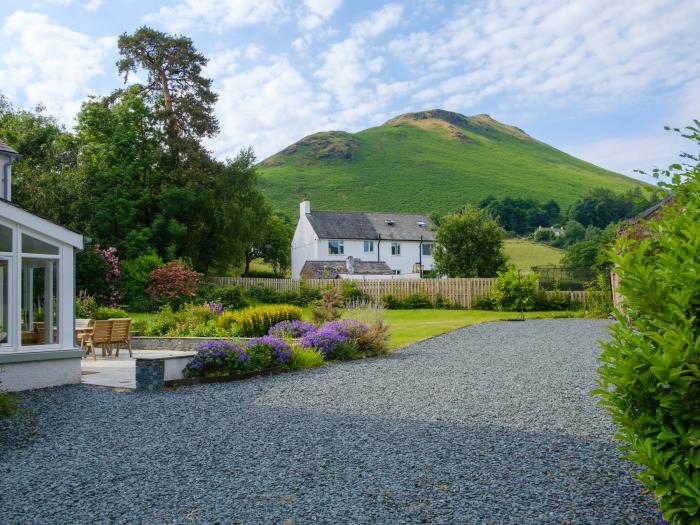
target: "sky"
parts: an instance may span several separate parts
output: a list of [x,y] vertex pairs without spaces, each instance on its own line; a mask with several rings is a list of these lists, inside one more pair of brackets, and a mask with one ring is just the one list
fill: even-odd
[[0,0],[0,90],[19,108],[41,104],[70,129],[82,102],[90,95],[105,95],[124,84],[116,69],[118,36],[146,25],[167,32],[187,35],[209,60],[205,71],[220,96],[215,109],[222,132],[206,144],[218,158],[233,157],[242,147],[253,146],[260,160],[313,132],[333,129],[353,132],[375,126],[401,113],[439,108],[470,115],[486,113],[564,151],[614,171],[640,177],[634,170],[668,166],[681,151],[693,150],[691,142],[663,128],[687,126],[700,116],[700,0],[506,0],[457,2],[430,0],[383,1],[339,0]]

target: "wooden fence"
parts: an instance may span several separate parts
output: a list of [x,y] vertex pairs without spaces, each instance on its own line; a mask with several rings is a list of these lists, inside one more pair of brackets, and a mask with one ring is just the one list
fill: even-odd
[[[374,301],[380,301],[383,294],[391,294],[400,298],[404,298],[412,294],[422,293],[434,302],[439,296],[451,304],[471,309],[478,299],[488,296],[495,279],[491,278],[451,278],[449,279],[411,279],[353,280],[357,287],[364,292]],[[288,291],[299,292],[301,281],[292,279],[251,278],[235,277],[210,277],[211,281],[221,286],[238,285],[247,288],[258,286],[270,288],[278,292]],[[340,290],[344,281],[340,279],[309,279],[304,282],[311,288],[324,288],[330,286]],[[586,291],[557,292],[585,305],[586,299]],[[546,292],[550,296],[555,292]]]

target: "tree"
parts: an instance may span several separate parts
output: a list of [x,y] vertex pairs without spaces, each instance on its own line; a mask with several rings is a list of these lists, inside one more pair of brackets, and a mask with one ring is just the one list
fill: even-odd
[[127,82],[129,74],[137,72],[139,68],[145,70],[147,77],[147,83],[139,88],[149,94],[157,93],[161,116],[166,123],[168,137],[171,141],[176,135],[183,138],[198,139],[215,135],[218,131],[218,123],[213,114],[213,107],[219,96],[211,90],[212,81],[202,76],[202,69],[207,63],[207,59],[196,50],[191,39],[184,36],[172,36],[145,26],[138,29],[133,35],[123,34],[119,37],[118,46],[122,58],[117,62],[118,71]]
[[616,193],[606,188],[595,188],[587,193],[584,197],[576,201],[569,209],[567,214],[570,220],[575,220],[585,226],[594,226],[602,229],[610,224],[635,215],[659,201],[658,193],[653,193],[645,199],[640,188],[623,193]]
[[503,230],[489,213],[472,206],[466,206],[462,212],[445,216],[442,220],[436,236],[436,245],[434,253],[435,267],[438,273],[452,277],[492,277],[505,268],[506,258],[503,245]]
[[281,274],[290,267],[292,231],[290,226],[280,217],[270,212],[272,211],[266,208],[262,222],[256,223],[256,234],[251,240],[245,256],[245,264],[244,275],[248,275],[250,271],[250,263],[257,258],[261,258],[267,263],[272,265],[276,274]]
[[551,200],[543,204],[534,199],[506,197],[502,200],[490,195],[478,203],[479,208],[489,210],[499,221],[503,228],[521,235],[533,231],[541,226],[550,226],[560,221],[560,211],[559,206],[555,201]]

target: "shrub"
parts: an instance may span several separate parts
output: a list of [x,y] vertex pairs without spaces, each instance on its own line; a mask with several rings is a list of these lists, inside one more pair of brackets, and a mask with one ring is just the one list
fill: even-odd
[[287,342],[283,339],[278,337],[268,335],[262,337],[253,339],[248,342],[246,346],[246,350],[251,357],[251,361],[250,365],[252,369],[261,369],[268,368],[272,366],[285,364],[289,359],[292,353],[292,350]]
[[76,318],[83,319],[94,319],[97,317],[98,303],[94,295],[89,294],[83,290],[79,292],[75,302],[75,312]]
[[385,309],[400,309],[403,307],[403,303],[401,299],[394,295],[390,293],[386,293],[381,295],[381,301]]
[[170,305],[163,306],[157,316],[147,324],[143,332],[145,336],[183,336],[206,337],[214,336],[221,337],[238,336],[236,324],[222,324],[221,320],[227,313],[217,316],[216,312],[205,306],[188,305],[183,305],[176,313]]
[[[627,444],[622,448],[630,452],[624,456],[645,467],[637,476],[657,495],[664,518],[671,524],[692,525],[700,524],[700,410],[700,262],[700,164],[681,177],[674,167],[674,202],[662,208],[656,218],[633,227],[616,242],[616,252],[612,254],[620,281],[619,291],[624,298],[621,311],[615,313],[619,323],[611,326],[612,340],[603,344],[598,392],[618,426],[618,437]],[[691,128],[693,139],[700,141],[700,130]]]
[[234,319],[240,333],[240,335],[247,337],[259,337],[265,335],[269,332],[271,326],[281,321],[288,320],[301,320],[303,313],[300,307],[289,305],[261,305],[247,308],[236,313]]
[[197,352],[188,363],[183,372],[186,377],[202,377],[214,375],[231,375],[245,371],[249,366],[251,359],[246,350],[233,343],[224,341],[209,341],[201,344],[197,349]]
[[243,308],[249,304],[245,296],[245,292],[241,286],[237,285],[230,285],[232,286],[227,286],[216,289],[212,294],[212,302],[221,303],[227,309],[233,310]]
[[172,261],[158,267],[150,273],[150,284],[146,291],[154,302],[164,302],[170,304],[178,304],[183,300],[192,298],[198,292],[198,284],[201,278],[200,274],[187,268],[181,261]]
[[318,350],[312,347],[294,347],[290,357],[286,364],[287,367],[294,370],[314,367],[322,365],[324,361],[323,354]]
[[121,272],[119,259],[116,252],[116,248],[112,247],[102,249],[99,244],[88,246],[76,256],[76,278],[78,289],[86,290],[89,294],[94,295],[100,304],[114,306],[120,297],[118,286]]
[[368,299],[368,295],[364,291],[360,289],[355,281],[351,280],[344,280],[341,284],[341,294],[342,298],[345,303],[350,302],[354,302],[365,301]]
[[414,294],[410,294],[403,302],[404,307],[408,309],[421,309],[432,308],[433,305],[429,299],[425,294],[421,293],[416,293]]
[[386,354],[389,350],[389,339],[390,337],[388,332],[389,328],[387,324],[382,319],[377,319],[367,324],[367,331],[359,331],[355,338],[355,344],[359,352],[365,355],[373,356]]
[[157,255],[143,255],[134,259],[121,261],[121,278],[122,300],[132,311],[148,311],[150,308],[150,302],[149,297],[146,291],[150,283],[150,274],[157,268],[163,264],[162,259]]
[[321,323],[338,319],[341,317],[341,309],[343,305],[342,298],[339,292],[331,287],[322,292],[321,298],[313,303],[311,307],[312,315],[314,322]]
[[309,322],[300,320],[294,320],[290,321],[286,320],[275,324],[269,329],[269,335],[285,338],[299,338],[316,329],[315,325]]
[[528,311],[533,309],[535,305],[535,294],[538,277],[538,273],[532,272],[525,274],[520,274],[511,266],[506,272],[498,272],[498,276],[495,281],[491,289],[490,298],[495,309],[501,311],[516,311],[521,309],[521,293],[522,295],[522,306],[523,310]]
[[544,311],[570,311],[579,310],[581,307],[581,303],[576,300],[571,298],[570,294],[558,290],[554,290],[549,294],[543,290],[540,290],[535,296],[535,301],[534,308]]
[[120,308],[104,307],[98,307],[95,313],[95,319],[102,320],[121,318],[126,318],[130,317],[130,314],[124,310]]
[[[7,418],[12,416],[17,413],[19,406],[19,398],[18,394],[5,392],[0,388],[0,419]],[[1,388],[1,381],[0,386]]]
[[280,294],[273,289],[269,287],[258,286],[254,286],[246,289],[246,295],[250,298],[257,302],[264,304],[277,304],[281,303]]
[[351,319],[346,319],[326,322],[316,330],[301,338],[298,346],[305,347],[311,347],[315,348],[321,352],[325,358],[334,359],[349,359],[358,354],[360,350],[357,345],[357,339],[368,331],[368,327],[362,323]]

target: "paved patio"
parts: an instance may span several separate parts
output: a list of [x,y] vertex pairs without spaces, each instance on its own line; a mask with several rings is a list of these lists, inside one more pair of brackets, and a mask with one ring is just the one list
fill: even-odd
[[160,357],[179,356],[186,355],[186,352],[149,350],[133,350],[133,358],[129,357],[128,350],[122,349],[118,358],[114,356],[108,357],[98,356],[97,361],[91,357],[83,358],[81,364],[81,384],[122,389],[135,389],[135,368],[136,360],[139,356]]

